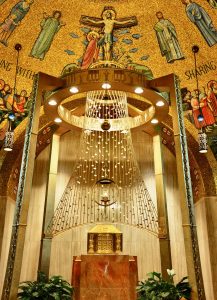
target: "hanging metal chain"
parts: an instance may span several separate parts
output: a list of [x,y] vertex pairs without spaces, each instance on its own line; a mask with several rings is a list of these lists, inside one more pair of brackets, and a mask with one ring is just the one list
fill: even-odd
[[26,131],[24,143],[23,153],[21,166],[20,173],[18,189],[16,200],[15,212],[14,216],[12,232],[10,245],[8,257],[7,267],[5,276],[3,292],[2,299],[5,300],[9,299],[10,292],[14,267],[15,258],[17,246],[17,242],[18,232],[19,226],[23,226],[20,223],[20,217],[23,200],[24,192],[24,188],[26,177],[27,166],[29,157],[30,143],[31,136],[33,125],[34,116],[38,86],[39,78],[38,73],[34,78],[32,94],[31,99],[32,102],[28,117],[29,121]]
[[194,209],[191,181],[189,163],[188,152],[185,129],[183,117],[182,99],[179,84],[179,78],[175,74],[175,88],[177,105],[178,115],[178,121],[180,132],[182,159],[184,171],[185,182],[185,186],[189,215],[190,227],[193,252],[194,266],[196,277],[197,287],[199,300],[204,300],[205,298],[204,288],[202,274],[198,241],[195,218]]

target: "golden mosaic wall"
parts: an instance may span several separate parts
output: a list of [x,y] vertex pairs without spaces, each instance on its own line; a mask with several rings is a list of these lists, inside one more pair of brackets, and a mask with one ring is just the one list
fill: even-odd
[[[112,1],[105,3],[102,1],[59,1],[45,2],[34,0],[29,10],[14,29],[7,40],[8,46],[0,42],[0,63],[1,77],[12,86],[13,84],[15,67],[15,55],[14,44],[18,42],[22,44],[23,48],[20,59],[21,74],[18,79],[18,90],[25,89],[30,93],[31,89],[31,78],[34,73],[40,71],[59,77],[62,71],[65,66],[72,63],[78,65],[81,61],[87,45],[87,32],[88,28],[99,32],[101,28],[83,25],[79,22],[81,15],[100,18],[105,5],[112,5],[116,12],[116,19],[120,18],[136,16],[139,25],[119,29],[112,31],[116,41],[113,48],[114,52],[120,51],[118,61],[123,62],[130,61],[137,64],[144,65],[151,69],[154,77],[162,76],[173,72],[179,75],[181,80],[181,86],[191,89],[195,89],[195,80],[189,78],[192,69],[194,69],[194,63],[191,47],[195,44],[200,45],[200,51],[198,57],[198,65],[200,68],[199,84],[203,85],[211,79],[215,79],[217,64],[217,45],[209,46],[199,30],[190,20],[187,16],[184,5],[181,0],[172,1],[168,0],[150,1],[146,0],[128,1]],[[156,15],[158,11],[162,12],[164,18],[174,25],[178,42],[184,58],[176,60],[170,63],[167,62],[166,56],[162,56],[157,39],[156,29],[156,25],[159,20]],[[60,11],[61,15],[58,20],[58,27],[55,32],[49,32],[52,41],[48,42],[50,46],[44,57],[34,58],[33,47],[37,40],[43,27],[42,21],[54,15],[54,11]],[[6,0],[0,7],[0,22],[4,22],[16,4],[23,2],[18,0]],[[207,1],[201,0],[196,0],[195,3],[199,4],[209,15],[213,22],[213,28],[217,28],[217,23],[216,19],[217,11]],[[3,40],[2,35],[0,30],[0,40]]]
[[[18,112],[22,114],[28,110],[28,98],[24,99],[25,104],[21,105],[20,95],[22,90],[26,90],[28,97],[31,92],[33,75],[40,71],[55,76],[60,76],[64,70],[83,67],[89,67],[88,63],[103,59],[99,44],[104,42],[101,38],[105,37],[105,29],[102,24],[92,22],[103,22],[102,13],[106,5],[113,6],[110,10],[115,11],[114,20],[122,24],[116,24],[112,33],[112,54],[115,61],[126,68],[135,69],[146,74],[149,78],[153,76],[155,78],[172,73],[179,75],[181,86],[193,91],[196,87],[192,46],[196,44],[201,48],[197,57],[199,88],[207,93],[207,83],[211,80],[216,80],[217,60],[217,18],[216,1],[195,0],[196,9],[202,9],[208,13],[207,22],[211,19],[213,23],[206,36],[201,33],[199,23],[195,24],[189,19],[190,9],[183,2],[187,4],[188,0],[157,0],[153,1],[143,0],[120,0],[104,1],[100,0],[48,1],[44,2],[37,0],[5,0],[0,2],[0,78],[13,89],[14,82],[16,59],[16,52],[13,47],[17,43],[21,43],[23,48],[20,54],[17,83],[18,107]],[[2,87],[0,82],[0,94],[1,104],[0,111],[4,110],[5,106],[10,108],[8,98],[2,96]],[[166,35],[170,35],[171,39],[165,44],[161,34],[162,25]],[[188,119],[192,116],[191,109],[184,113]],[[49,22],[53,22],[53,27],[49,26]],[[107,45],[110,39],[107,35]],[[167,52],[169,46],[171,53]],[[87,64],[83,63],[87,58]]]

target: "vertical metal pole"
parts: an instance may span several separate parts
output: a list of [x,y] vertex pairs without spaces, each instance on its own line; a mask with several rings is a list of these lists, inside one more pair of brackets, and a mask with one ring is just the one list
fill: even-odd
[[41,102],[39,96],[37,99],[38,87],[39,79],[39,75],[36,75],[34,79],[32,95],[32,105],[29,114],[29,123],[26,130],[22,160],[21,166],[19,183],[18,188],[13,226],[10,246],[7,266],[4,284],[2,299],[6,300],[9,299],[17,299],[17,292],[19,284],[21,270],[23,251],[25,239],[26,226],[27,222],[29,203],[31,191],[33,173],[38,129],[39,117]]
[[178,180],[180,197],[181,202],[182,220],[186,257],[187,266],[189,281],[192,287],[192,300],[204,300],[205,298],[200,258],[196,226],[191,181],[189,164],[187,143],[184,122],[183,116],[182,101],[181,94],[179,86],[179,79],[176,75],[174,77],[175,90],[171,89],[171,105],[173,121],[173,125],[176,155]]

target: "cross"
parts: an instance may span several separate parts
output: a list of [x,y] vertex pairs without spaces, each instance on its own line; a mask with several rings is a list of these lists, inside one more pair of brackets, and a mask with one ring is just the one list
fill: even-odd
[[80,23],[91,27],[98,27],[102,29],[102,33],[103,35],[98,42],[98,45],[103,47],[104,56],[104,60],[107,61],[111,61],[112,59],[113,36],[113,30],[123,28],[131,27],[137,25],[138,23],[136,16],[128,17],[127,17],[116,19],[116,13],[113,7],[109,6],[105,6],[103,11],[101,17],[102,15],[102,18],[98,18],[86,16],[82,15],[80,19]]

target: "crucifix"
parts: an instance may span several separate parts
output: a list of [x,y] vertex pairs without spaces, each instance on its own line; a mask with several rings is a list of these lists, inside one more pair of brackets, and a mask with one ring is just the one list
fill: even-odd
[[135,16],[116,19],[116,13],[113,7],[109,6],[105,6],[103,11],[101,17],[102,15],[102,18],[98,18],[86,16],[81,15],[80,22],[81,24],[96,28],[97,27],[101,28],[102,32],[102,36],[99,40],[97,45],[102,46],[104,55],[104,60],[107,61],[111,61],[112,59],[113,36],[113,30],[117,29],[130,27],[134,26],[138,24],[137,18]]
[[109,198],[107,197],[109,196],[103,196],[101,200],[100,201],[100,202],[95,201],[99,206],[103,206],[104,208],[104,213],[106,216],[106,209],[110,206],[116,203],[116,201],[110,202]]
[[115,184],[114,181],[108,178],[102,178],[96,182],[97,186],[97,187],[100,191],[100,195],[101,197],[100,202],[96,201],[95,202],[100,206],[104,207],[104,212],[106,216],[106,209],[110,206],[116,203],[116,201],[111,202],[111,200],[109,198],[110,189],[112,189],[112,186]]

